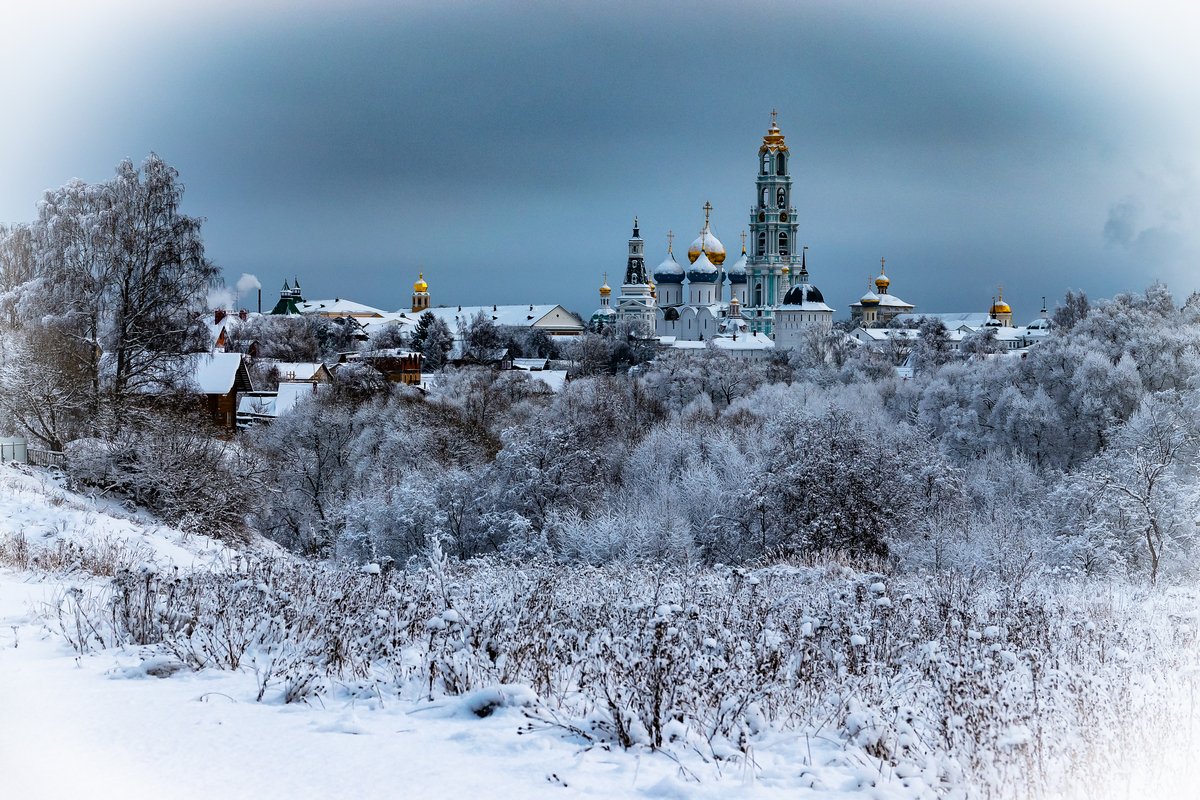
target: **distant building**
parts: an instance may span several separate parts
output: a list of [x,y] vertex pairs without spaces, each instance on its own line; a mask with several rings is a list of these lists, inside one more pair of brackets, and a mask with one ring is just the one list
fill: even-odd
[[885,259],[880,258],[881,267],[880,274],[874,280],[875,291],[869,290],[859,301],[850,305],[852,323],[865,327],[885,326],[895,318],[903,314],[910,314],[917,308],[890,293],[890,280],[884,271]]

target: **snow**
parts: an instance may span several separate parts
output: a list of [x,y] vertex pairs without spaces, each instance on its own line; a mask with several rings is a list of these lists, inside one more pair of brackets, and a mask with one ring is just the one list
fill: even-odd
[[228,394],[233,388],[243,356],[238,353],[215,352],[210,354],[196,354],[189,357],[183,369],[188,372],[202,394]]
[[523,327],[528,328],[536,327],[555,312],[559,312],[553,321],[547,322],[540,327],[555,328],[561,327],[582,330],[582,322],[565,310],[560,304],[531,304],[524,305],[467,306],[439,307],[427,309],[435,316],[443,320],[456,335],[468,326],[473,318],[480,313],[499,326]]
[[[936,797],[937,761],[921,766],[901,756],[889,765],[866,755],[888,745],[883,730],[904,732],[902,708],[880,711],[848,693],[843,731],[770,728],[752,711],[747,714],[752,760],[725,744],[713,748],[720,762],[690,749],[663,751],[595,744],[554,721],[552,706],[523,683],[493,683],[457,696],[413,697],[364,680],[360,685],[342,685],[311,704],[283,705],[275,692],[260,702],[254,669],[193,671],[171,655],[151,647],[123,646],[77,654],[54,630],[54,615],[45,613],[73,589],[99,588],[107,581],[72,570],[48,574],[0,568],[0,766],[4,796],[24,798],[127,798],[131,791],[170,798],[481,797],[555,797],[776,798],[914,800]],[[39,545],[117,539],[144,550],[146,571],[224,569],[237,555],[206,538],[188,535],[104,501],[69,493],[44,473],[21,467],[0,468],[0,537],[21,534]],[[1112,797],[1194,798],[1195,767],[1184,755],[1183,767],[1168,758],[1150,763],[1152,774],[1113,775]],[[679,602],[667,601],[652,605],[654,624],[669,635],[692,612]],[[1040,736],[1024,723],[1002,729],[998,745],[1021,753]],[[445,607],[427,620],[431,631],[459,630],[468,615]],[[880,646],[865,628],[847,637],[859,658],[875,658]],[[745,571],[744,580],[760,591],[791,568]],[[1135,665],[1147,656],[1132,647],[1111,648],[1112,658]],[[873,578],[859,583],[875,601],[886,599],[887,585]],[[833,621],[804,620],[804,636],[818,636]],[[1003,640],[1001,626],[989,624],[971,638]],[[711,635],[701,642],[715,659],[726,645]],[[687,736],[686,728],[675,724],[664,731],[668,739]],[[949,719],[951,727],[969,724],[967,715]],[[1186,606],[1180,619],[1193,620],[1195,607]],[[931,646],[919,649],[932,660],[938,650]],[[1095,769],[1109,770],[1115,762],[1099,761]],[[955,791],[951,797],[983,796]],[[367,576],[382,571],[371,563]],[[1079,627],[1096,626],[1082,617]]]
[[286,381],[311,381],[317,379],[319,373],[325,365],[320,362],[286,362],[278,361],[270,364],[278,370],[281,380]]
[[298,304],[298,308],[304,313],[316,313],[328,316],[350,316],[383,317],[387,315],[385,311],[363,304],[340,298],[335,298],[331,300],[317,300]]

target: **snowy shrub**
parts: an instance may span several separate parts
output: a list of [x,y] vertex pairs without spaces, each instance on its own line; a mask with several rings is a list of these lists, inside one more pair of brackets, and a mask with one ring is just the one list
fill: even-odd
[[150,643],[191,668],[238,669],[254,674],[261,701],[297,702],[336,692],[386,694],[436,701],[458,695],[472,715],[517,703],[533,727],[566,731],[596,745],[701,752],[707,758],[752,766],[755,741],[766,734],[832,737],[865,762],[919,779],[939,795],[1041,797],[1071,786],[1093,788],[1140,756],[1139,739],[1183,745],[1189,711],[1170,700],[1189,688],[1187,667],[1196,664],[1195,597],[1178,590],[1147,595],[1117,585],[1099,594],[1092,585],[1062,581],[1020,588],[998,584],[984,574],[944,573],[934,582],[837,567],[714,568],[525,566],[456,562],[430,538],[419,569],[344,569],[292,559],[252,560],[224,573],[163,574],[147,568],[120,573],[102,593],[71,592],[58,607],[59,628],[81,648]]

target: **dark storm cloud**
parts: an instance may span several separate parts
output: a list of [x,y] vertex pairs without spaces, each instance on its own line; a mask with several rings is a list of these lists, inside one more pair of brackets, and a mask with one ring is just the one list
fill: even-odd
[[662,257],[668,227],[685,248],[704,220],[699,206],[712,200],[716,233],[735,251],[753,196],[755,151],[774,106],[792,149],[802,238],[812,246],[814,276],[840,310],[862,292],[881,255],[888,255],[897,293],[927,310],[979,309],[1002,282],[1020,316],[1030,316],[1040,295],[1058,296],[1067,285],[1109,295],[1132,242],[1145,237],[1144,257],[1167,257],[1152,249],[1156,229],[1109,213],[1120,193],[1106,171],[1127,156],[1132,116],[1148,120],[1153,110],[1104,92],[1105,77],[1044,20],[1015,20],[920,8],[767,4],[751,6],[556,5],[312,8],[301,14],[225,12],[182,29],[153,58],[119,64],[108,88],[60,119],[88,129],[87,142],[65,141],[44,156],[42,187],[72,177],[102,178],[117,159],[156,150],[182,171],[190,212],[205,215],[209,249],[233,281],[243,272],[257,273],[271,291],[284,277],[301,276],[309,295],[344,296],[391,308],[404,304],[417,269],[424,269],[437,303],[559,301],[585,312],[593,306],[601,272],[620,279],[630,217],[640,214],[652,264]]

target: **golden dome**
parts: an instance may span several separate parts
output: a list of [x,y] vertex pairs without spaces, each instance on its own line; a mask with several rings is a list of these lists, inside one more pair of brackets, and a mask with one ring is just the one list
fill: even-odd
[[887,259],[880,258],[880,277],[875,278],[875,287],[880,294],[887,294],[889,285],[892,285],[892,278],[890,278],[883,273],[883,264],[886,263]]
[[773,110],[771,123],[767,133],[763,138],[763,143],[760,149],[760,153],[768,151],[785,151],[789,150],[785,143],[785,138],[776,122],[777,112]]
[[607,274],[605,273],[601,287],[599,288],[599,292],[602,297],[608,297],[611,293],[612,289],[607,283]]
[[423,293],[428,291],[428,285],[423,278],[423,273],[419,273],[418,281],[413,284],[413,291],[416,293]]
[[722,265],[726,256],[726,252],[722,243],[710,231],[706,231],[692,243],[688,251],[688,258],[690,263],[694,263],[699,256],[702,248],[710,261],[717,266]]
[[687,255],[690,263],[694,264],[702,251],[705,253],[711,263],[718,267],[722,265],[726,256],[726,252],[722,243],[712,233],[710,229],[709,217],[712,209],[711,203],[706,202],[703,208],[705,212],[705,223],[699,237],[690,245]]
[[991,305],[990,312],[992,315],[1001,314],[1011,314],[1012,312],[1011,307],[1001,299]]

